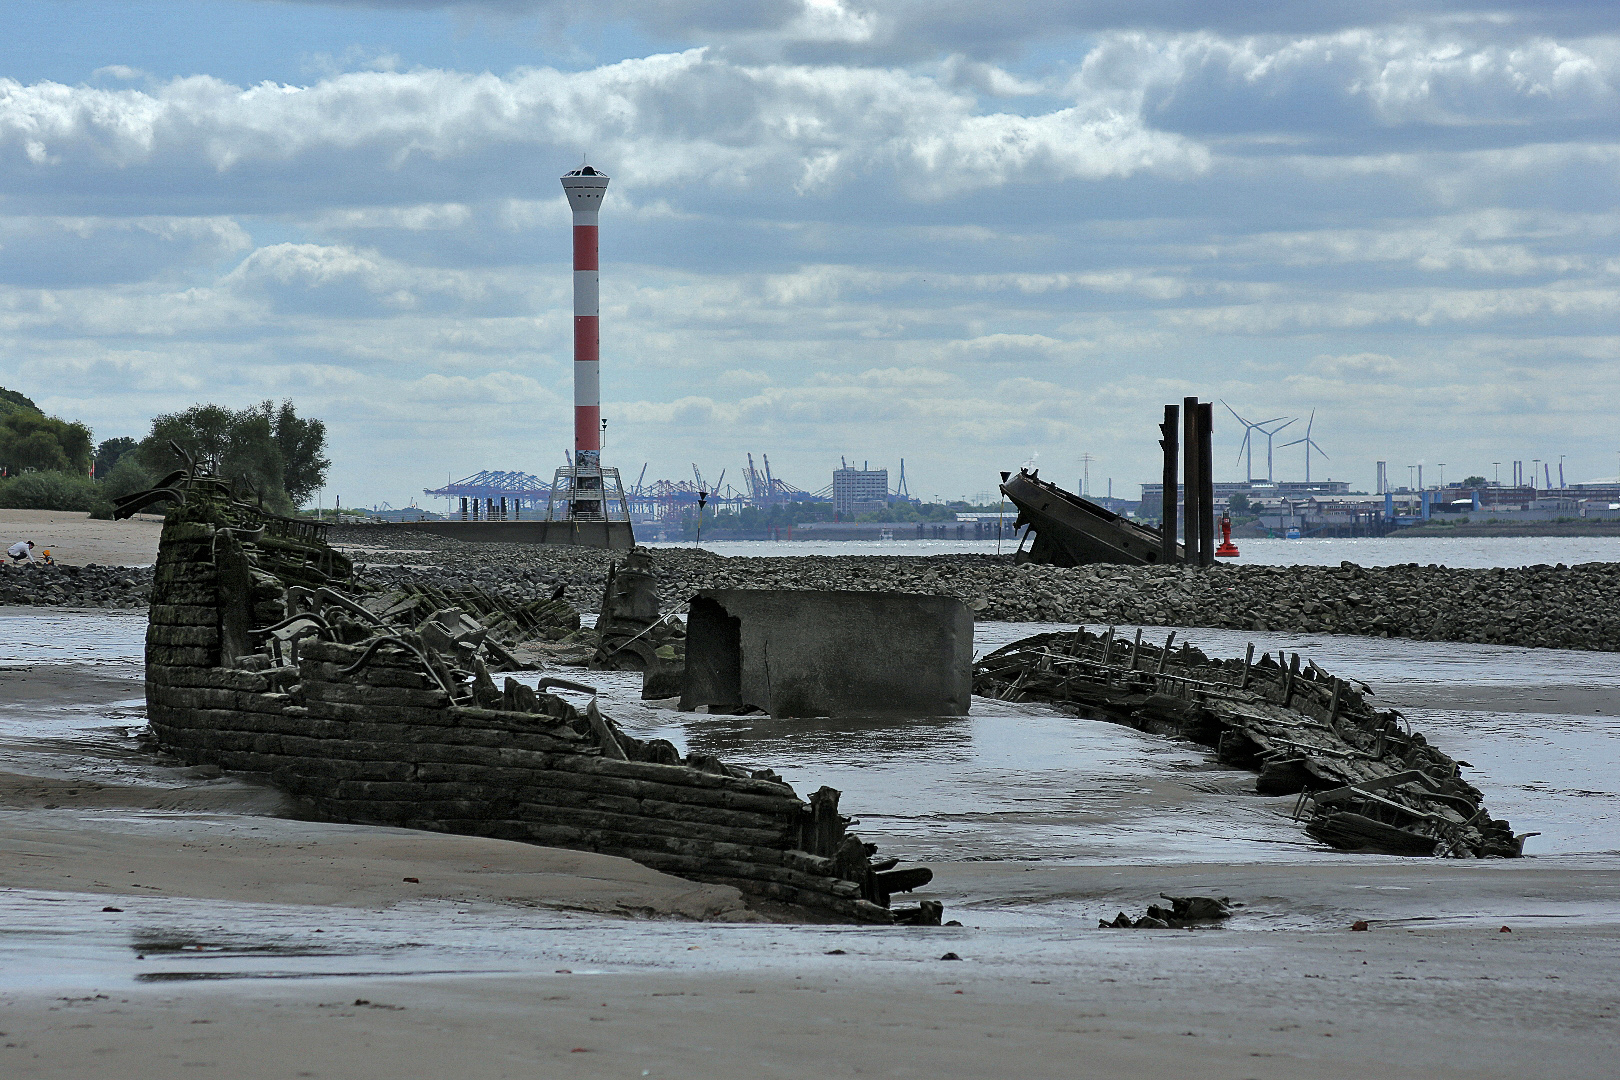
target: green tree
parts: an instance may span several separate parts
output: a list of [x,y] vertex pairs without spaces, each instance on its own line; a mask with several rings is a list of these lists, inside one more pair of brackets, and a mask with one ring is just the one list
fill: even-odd
[[325,456],[326,434],[324,423],[318,419],[297,417],[291,400],[284,400],[278,407],[268,400],[260,404],[259,409],[269,422],[274,443],[282,463],[282,486],[295,506],[302,506],[324,485],[326,473],[331,463]]
[[1486,485],[1488,481],[1482,476],[1474,475],[1466,478],[1461,482],[1461,486],[1466,487],[1482,487]]
[[88,473],[92,455],[92,433],[86,425],[46,416],[36,410],[20,408],[0,418],[0,465],[11,475],[30,471],[75,473],[83,477]]
[[180,446],[200,467],[232,481],[244,497],[261,497],[268,508],[286,514],[309,499],[323,484],[330,462],[325,456],[325,427],[323,421],[298,417],[291,401],[267,402],[240,411],[213,404],[199,404],[181,412],[154,417],[151,433],[141,441],[132,457],[147,474],[157,476],[185,464],[171,444]]
[[97,447],[95,453],[95,475],[98,479],[106,477],[123,457],[136,449],[138,444],[135,439],[128,437],[119,437],[102,441]]
[[31,399],[17,391],[0,387],[0,415],[5,415],[23,409],[37,412],[41,411]]
[[1228,500],[1229,511],[1233,514],[1241,514],[1247,512],[1250,507],[1250,502],[1246,494],[1239,492],[1231,495]]
[[111,503],[127,495],[150,488],[156,478],[140,464],[135,454],[128,454],[119,458],[117,462],[105,476],[99,480],[103,496]]
[[83,473],[36,471],[0,480],[0,507],[8,508],[101,512],[111,513],[99,484]]

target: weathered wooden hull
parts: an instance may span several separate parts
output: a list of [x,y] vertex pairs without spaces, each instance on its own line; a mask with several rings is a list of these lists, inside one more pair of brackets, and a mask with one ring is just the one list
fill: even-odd
[[1306,830],[1317,839],[1343,850],[1464,857],[1521,855],[1523,842],[1506,821],[1491,818],[1479,790],[1460,778],[1460,764],[1430,745],[1393,710],[1378,709],[1349,684],[1293,657],[1287,664],[1267,656],[1217,661],[1190,647],[1154,647],[1137,636],[1130,641],[1082,630],[1036,635],[992,652],[976,664],[975,693],[1003,700],[1044,702],[1079,715],[1127,725],[1149,733],[1183,738],[1212,748],[1223,764],[1256,771],[1259,794],[1299,796],[1295,817],[1308,817]]

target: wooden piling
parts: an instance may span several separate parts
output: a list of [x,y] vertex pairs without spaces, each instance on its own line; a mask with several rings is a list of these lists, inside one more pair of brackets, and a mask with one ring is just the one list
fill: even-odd
[[1164,422],[1160,425],[1162,434],[1160,444],[1163,451],[1163,482],[1161,540],[1161,562],[1165,564],[1177,562],[1177,481],[1179,452],[1178,439],[1179,422],[1177,405],[1167,404],[1164,408]]
[[1203,511],[1199,505],[1201,493],[1200,429],[1198,401],[1196,397],[1186,397],[1182,408],[1183,430],[1183,479],[1182,486],[1184,549],[1185,565],[1202,566],[1200,547],[1201,532],[1198,524]]
[[[1204,402],[1197,405],[1198,457],[1197,485],[1199,490],[1199,514],[1197,521],[1199,565],[1207,568],[1215,564],[1215,539],[1212,447],[1213,403]],[[1189,473],[1188,481],[1189,487],[1194,481]]]

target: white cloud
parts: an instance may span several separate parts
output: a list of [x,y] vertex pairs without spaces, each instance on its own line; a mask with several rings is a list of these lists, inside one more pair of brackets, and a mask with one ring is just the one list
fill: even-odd
[[1472,125],[1522,121],[1551,114],[1600,116],[1620,102],[1620,39],[1610,36],[1567,42],[1539,39],[1504,42],[1470,35],[1468,27],[1412,25],[1354,29],[1297,39],[1274,35],[1233,38],[1206,32],[1172,35],[1126,32],[1106,35],[1085,59],[1070,86],[1080,96],[1113,95],[1152,116],[1167,108],[1185,114],[1226,98],[1228,118],[1242,125],[1245,111],[1291,128],[1319,128],[1322,111],[1361,102],[1367,116],[1383,124],[1413,123]]
[[139,79],[147,77],[147,73],[139,69],[120,64],[113,64],[96,69],[91,74],[92,79],[105,77],[128,81]]
[[173,80],[148,91],[0,80],[0,168],[9,147],[21,146],[31,165],[62,164],[93,170],[144,168],[186,175],[200,165],[222,176],[345,154],[385,170],[473,157],[515,146],[587,149],[629,188],[697,182],[725,189],[784,183],[802,190],[843,189],[888,176],[918,197],[935,197],[1016,182],[1132,175],[1144,171],[1186,176],[1207,167],[1207,153],[1189,141],[1145,127],[1139,116],[1102,103],[1085,102],[1037,116],[980,112],[976,100],[926,77],[893,70],[732,64],[697,49],[570,74],[544,68],[500,76],[434,71],[345,73],[302,87],[266,84],[241,89],[205,75]]
[[[839,451],[909,468],[925,491],[973,491],[1033,451],[1065,482],[1086,451],[1100,457],[1092,478],[1152,475],[1156,410],[1190,392],[1272,412],[1320,409],[1316,435],[1340,465],[1382,452],[1465,460],[1497,435],[1597,445],[1612,426],[1604,403],[1620,392],[1619,282],[1614,39],[1555,39],[1468,21],[1265,34],[1107,30],[1038,69],[969,46],[879,67],[860,57],[903,55],[897,35],[927,11],[832,1],[767,10],[705,8],[724,44],[577,70],[523,69],[500,75],[409,68],[410,59],[333,49],[334,68],[305,87],[99,73],[140,86],[0,83],[0,347],[25,393],[47,384],[57,410],[91,420],[102,435],[135,433],[153,412],[211,398],[238,405],[289,393],[332,424],[343,490],[401,501],[440,472],[511,466],[546,473],[568,439],[571,318],[567,212],[554,177],[586,153],[615,177],[603,231],[604,397],[619,461],[653,460],[651,475],[682,475],[696,456],[707,475],[762,450],[788,479],[815,488]],[[977,7],[935,7],[933,43],[987,24]]]
[[322,213],[309,221],[311,227],[323,230],[343,231],[360,230],[405,230],[413,232],[457,229],[467,224],[473,216],[473,208],[463,203],[437,203],[398,207],[390,206],[349,208]]

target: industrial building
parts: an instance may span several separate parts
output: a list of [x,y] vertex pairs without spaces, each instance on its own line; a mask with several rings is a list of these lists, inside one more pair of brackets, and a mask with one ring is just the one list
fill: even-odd
[[876,470],[851,468],[846,466],[833,472],[832,494],[835,512],[841,517],[845,517],[883,510],[888,504],[889,497],[888,472],[886,468]]
[[[1237,482],[1217,482],[1213,485],[1216,503],[1223,505],[1234,495],[1240,494],[1251,500],[1272,499],[1303,499],[1318,496],[1348,495],[1351,487],[1348,482],[1331,480],[1302,482],[1252,480]],[[1162,482],[1141,484],[1141,505],[1146,509],[1162,506],[1164,486]],[[1177,484],[1178,497],[1184,494],[1184,485]]]

